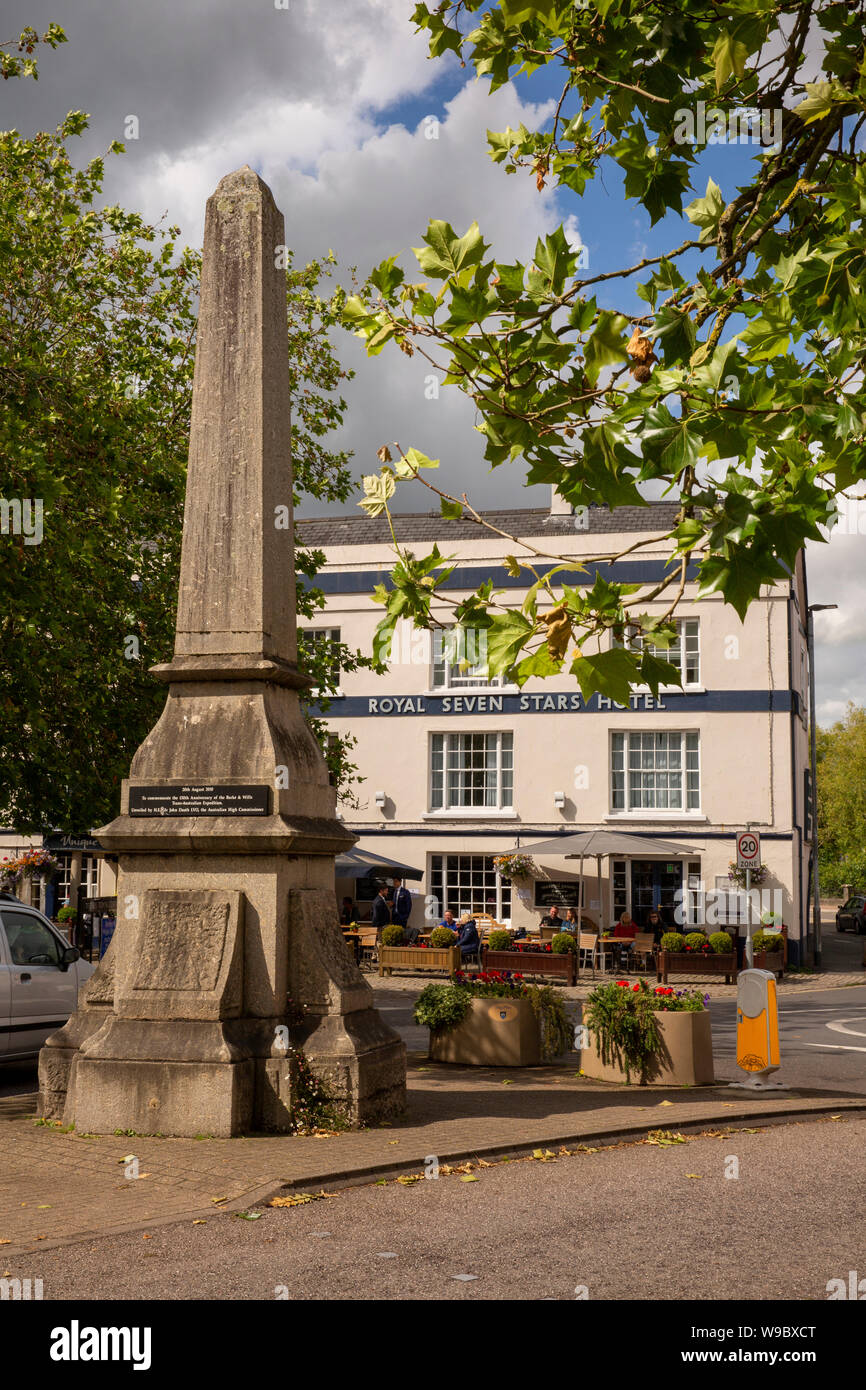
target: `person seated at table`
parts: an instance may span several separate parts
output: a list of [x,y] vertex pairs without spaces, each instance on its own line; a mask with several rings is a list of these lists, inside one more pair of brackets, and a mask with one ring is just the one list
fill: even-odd
[[634,938],[638,930],[638,926],[628,911],[624,911],[612,929],[612,934],[616,937],[624,938],[625,937]]
[[438,925],[446,927],[456,932],[458,929],[458,925],[455,919],[453,911],[451,909],[447,909]]
[[555,903],[541,919],[541,926],[553,926],[557,932],[561,931],[563,926],[563,919],[560,914],[558,906]]
[[653,933],[653,938],[654,944],[658,944],[666,929],[658,909],[654,908],[649,912],[645,926],[645,931]]
[[461,960],[470,954],[477,953],[480,945],[477,923],[469,913],[464,913],[460,919],[456,944],[461,948]]
[[343,896],[342,903],[339,919],[341,925],[348,926],[356,922],[355,905],[351,896]]
[[566,916],[562,930],[574,933],[578,930],[579,922],[577,910],[573,907],[569,907],[566,912]]

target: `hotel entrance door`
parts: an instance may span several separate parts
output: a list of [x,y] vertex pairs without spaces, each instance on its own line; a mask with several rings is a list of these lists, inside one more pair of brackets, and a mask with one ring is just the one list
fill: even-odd
[[683,861],[647,860],[631,860],[631,914],[641,928],[645,925],[649,913],[654,907],[659,908],[665,925],[674,926],[675,895],[682,885],[683,877]]

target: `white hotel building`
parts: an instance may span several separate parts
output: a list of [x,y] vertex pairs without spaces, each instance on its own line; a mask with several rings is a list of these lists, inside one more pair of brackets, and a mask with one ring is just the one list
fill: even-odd
[[[358,740],[352,754],[362,778],[355,808],[342,807],[343,819],[359,838],[359,847],[423,870],[412,921],[452,908],[483,910],[511,925],[534,925],[551,900],[574,904],[578,862],[547,853],[536,864],[541,877],[521,893],[495,873],[492,856],[557,836],[595,828],[617,829],[679,846],[677,852],[629,854],[585,865],[584,909],[594,920],[611,921],[626,907],[641,921],[651,906],[673,904],[675,892],[731,888],[727,873],[738,829],[758,828],[767,875],[762,888],[779,891],[792,964],[805,955],[810,849],[804,836],[808,795],[808,674],[805,573],[802,555],[791,578],[764,589],[743,623],[718,596],[699,598],[691,581],[678,612],[679,646],[661,655],[681,667],[684,688],[634,693],[627,707],[598,696],[584,700],[572,675],[530,680],[521,690],[442,660],[440,639],[408,629],[398,634],[388,675],[346,674],[326,716],[331,728]],[[494,524],[558,557],[589,561],[586,573],[560,576],[577,586],[592,585],[596,569],[613,578],[650,587],[662,576],[667,553],[662,541],[612,565],[603,559],[671,526],[676,505],[658,502],[646,508],[590,509],[587,519],[567,511],[517,510],[490,515]],[[368,652],[383,609],[370,598],[375,585],[386,581],[393,559],[386,520],[359,515],[298,522],[302,542],[325,550],[327,564],[314,582],[326,593],[326,609],[310,627],[322,641],[334,637]],[[450,596],[470,592],[488,578],[518,607],[526,594],[527,578],[510,576],[503,561],[513,546],[467,521],[447,522],[434,514],[397,516],[397,537],[420,557],[436,543],[459,563],[446,585]],[[664,595],[646,608],[662,613]],[[706,899],[693,898],[699,917]]]

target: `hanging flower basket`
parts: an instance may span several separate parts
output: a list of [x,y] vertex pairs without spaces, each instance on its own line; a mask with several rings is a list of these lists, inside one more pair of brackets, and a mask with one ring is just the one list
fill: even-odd
[[531,855],[517,853],[494,856],[493,863],[502,877],[507,879],[535,877],[536,865]]
[[[742,888],[746,887],[746,870],[739,868],[736,861],[729,861],[728,877],[731,882]],[[750,886],[757,886],[765,881],[768,871],[766,866],[762,864],[750,870]]]
[[46,879],[52,878],[59,871],[59,860],[46,849],[32,848],[13,859],[5,858],[0,866],[0,880],[7,882],[20,883],[23,878],[39,877]]

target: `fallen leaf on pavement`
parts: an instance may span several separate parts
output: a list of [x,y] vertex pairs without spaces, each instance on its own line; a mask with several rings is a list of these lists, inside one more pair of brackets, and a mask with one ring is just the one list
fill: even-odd
[[476,1182],[480,1180],[475,1175],[471,1174],[465,1174],[467,1175],[462,1175],[460,1180],[464,1182]]
[[12,1243],[11,1239],[0,1239],[0,1245],[7,1245]]
[[207,1224],[206,1219],[195,1219],[192,1223],[193,1225],[202,1224]]
[[702,1175],[697,1174],[693,1173],[686,1173],[685,1177],[689,1179],[701,1179]]
[[674,1104],[668,1100],[664,1100],[658,1104],[661,1107],[671,1106]]
[[37,1210],[47,1210],[52,1208],[50,1204],[40,1204],[37,1208]]
[[212,1197],[210,1201],[214,1204],[219,1204],[227,1201],[227,1196],[219,1196],[217,1197]]

